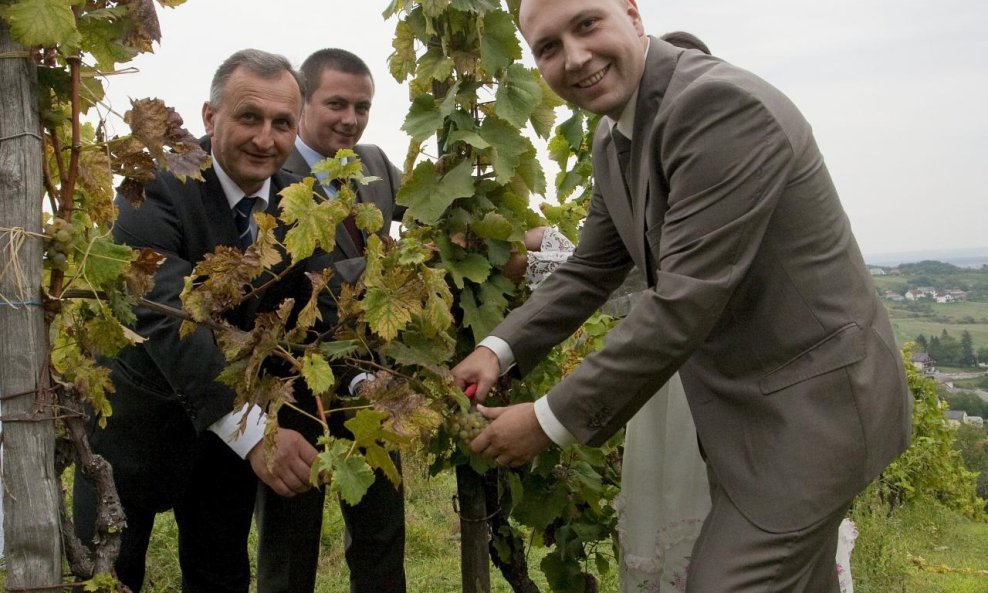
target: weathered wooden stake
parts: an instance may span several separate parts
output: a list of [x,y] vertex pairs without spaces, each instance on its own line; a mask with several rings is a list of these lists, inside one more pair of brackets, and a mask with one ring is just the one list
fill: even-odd
[[44,370],[48,354],[41,300],[42,248],[41,238],[42,148],[39,125],[36,66],[27,48],[13,42],[5,22],[0,20],[0,191],[0,381],[0,412],[3,422],[3,498],[7,572],[6,583],[8,590],[50,587],[61,582],[62,553],[58,514],[59,478],[54,471],[54,425]]

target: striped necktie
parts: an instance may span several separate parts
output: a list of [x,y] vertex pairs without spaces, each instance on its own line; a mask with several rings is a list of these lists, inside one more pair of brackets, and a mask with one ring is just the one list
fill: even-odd
[[234,206],[235,216],[235,220],[239,236],[239,242],[241,250],[245,250],[253,244],[254,240],[250,227],[250,221],[256,198],[251,196],[245,196]]

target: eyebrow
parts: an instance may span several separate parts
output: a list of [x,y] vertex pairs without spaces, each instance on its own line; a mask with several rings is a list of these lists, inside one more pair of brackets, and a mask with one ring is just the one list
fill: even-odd
[[[601,10],[596,7],[590,7],[582,10],[573,15],[567,24],[567,28],[571,27],[575,24],[591,16],[599,16]],[[533,51],[554,38],[554,35],[544,35],[536,39],[531,45]]]

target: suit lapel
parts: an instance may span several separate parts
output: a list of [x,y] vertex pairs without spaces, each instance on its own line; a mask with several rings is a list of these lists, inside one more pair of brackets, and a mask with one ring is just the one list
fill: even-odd
[[[643,75],[638,91],[628,179],[633,215],[634,247],[641,261],[645,263],[646,279],[649,285],[654,284],[654,271],[656,263],[653,259],[646,237],[650,225],[661,225],[663,220],[651,220],[650,209],[658,206],[649,203],[651,190],[649,180],[657,163],[659,147],[655,146],[656,137],[653,131],[662,101],[676,67],[680,51],[651,37]],[[652,231],[653,240],[658,241],[658,231]]]
[[214,221],[213,226],[216,233],[217,244],[239,248],[239,233],[228,201],[213,167],[211,167],[203,172],[205,183],[201,196],[204,208],[210,221]]

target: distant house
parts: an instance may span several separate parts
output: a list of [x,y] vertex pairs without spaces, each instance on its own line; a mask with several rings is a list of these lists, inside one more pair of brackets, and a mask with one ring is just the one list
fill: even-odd
[[951,425],[958,426],[965,424],[977,426],[984,426],[984,419],[979,416],[968,416],[965,411],[959,410],[948,410],[946,413],[947,420]]
[[935,298],[937,294],[935,289],[932,287],[914,287],[907,290],[904,296],[905,300],[914,301],[925,298]]
[[923,353],[912,354],[911,361],[912,365],[918,370],[927,375],[931,375],[937,371],[935,366],[936,362],[928,353],[923,352]]
[[967,301],[967,292],[959,289],[950,289],[946,291],[946,295],[952,298],[953,302],[963,301]]
[[935,301],[939,304],[946,304],[954,302],[954,298],[948,294],[943,295],[935,296]]
[[885,290],[883,297],[887,300],[896,302],[900,302],[905,300],[904,296],[894,291],[890,290]]
[[871,267],[873,268],[869,268],[869,273],[873,276],[884,276],[886,275],[886,271],[884,269],[876,267]]

